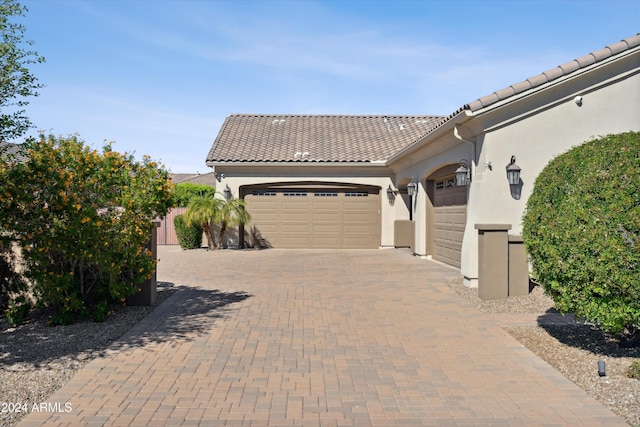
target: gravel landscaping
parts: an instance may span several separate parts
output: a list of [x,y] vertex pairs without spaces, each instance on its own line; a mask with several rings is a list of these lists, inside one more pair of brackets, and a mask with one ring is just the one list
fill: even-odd
[[[34,312],[24,325],[12,329],[3,317],[0,321],[0,402],[33,405],[44,401],[74,376],[76,372],[93,359],[99,357],[109,345],[152,311],[154,307],[121,307],[103,323],[85,322],[67,326],[46,327],[46,312]],[[625,419],[631,426],[640,426],[640,380],[629,378],[625,372],[634,360],[640,361],[640,348],[622,349],[612,340],[589,325],[565,322],[512,326],[504,327],[512,336],[584,390]],[[553,302],[536,286],[528,296],[482,302],[477,296],[477,290],[465,288],[460,282],[449,284],[460,297],[480,310],[497,316],[515,314],[542,314],[553,313]],[[13,427],[25,414],[17,412],[1,412],[0,426]],[[159,283],[158,305],[176,290],[170,284]],[[596,363],[601,360],[606,362],[606,376],[599,377]]]
[[[484,301],[477,297],[477,289],[469,289],[458,283],[451,283],[452,287],[457,293],[481,311],[498,315],[515,313],[520,314],[532,313],[540,315],[538,325],[516,326],[504,327],[515,339],[552,366],[559,372],[617,414],[623,417],[632,426],[640,427],[640,379],[629,378],[627,371],[634,360],[640,363],[640,348],[620,348],[617,342],[591,325],[577,322],[545,322],[545,314],[552,313],[553,318],[557,316],[552,300],[544,294],[540,286],[535,286],[528,296]],[[598,361],[605,361],[606,375],[602,377],[598,375]]]

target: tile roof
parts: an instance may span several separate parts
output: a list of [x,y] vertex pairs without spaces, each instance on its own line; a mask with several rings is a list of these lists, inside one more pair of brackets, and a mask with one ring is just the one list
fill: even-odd
[[216,178],[213,172],[203,174],[199,174],[173,173],[171,176],[173,184],[183,183],[187,182],[195,184],[207,185],[212,187],[216,187]]
[[207,157],[207,162],[361,162],[384,161],[401,149],[415,140],[443,119],[439,116],[305,115],[261,115],[235,114],[227,117]]
[[198,176],[200,174],[196,173],[171,173],[171,179],[172,183],[177,184],[177,183],[189,181],[190,179]]
[[510,97],[568,75],[574,72],[611,57],[615,56],[635,47],[640,45],[640,32],[634,36],[624,39],[617,43],[609,45],[599,50],[590,53],[567,63],[563,64],[520,82],[480,98],[466,105],[462,108],[474,112]]

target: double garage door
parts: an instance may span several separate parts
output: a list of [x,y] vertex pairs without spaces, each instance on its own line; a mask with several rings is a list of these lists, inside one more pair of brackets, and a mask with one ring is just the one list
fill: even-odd
[[434,249],[433,258],[437,260],[457,267],[461,267],[461,250],[466,222],[466,194],[467,196],[466,187],[457,187],[455,184],[455,177],[448,177],[435,181],[435,185],[433,202],[434,208]]
[[350,191],[330,189],[319,189],[271,190],[255,190],[245,196],[246,209],[251,215],[250,227],[254,227],[268,245],[275,248],[372,249],[380,246],[381,227],[380,222],[380,196],[378,191]]

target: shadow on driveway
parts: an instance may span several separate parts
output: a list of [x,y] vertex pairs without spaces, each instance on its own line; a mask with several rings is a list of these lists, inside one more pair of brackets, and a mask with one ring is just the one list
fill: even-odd
[[[150,343],[160,343],[168,341],[189,341],[209,330],[216,320],[225,318],[233,309],[230,305],[241,302],[253,295],[243,292],[225,292],[191,287],[179,286],[176,293],[169,298],[144,320],[134,327],[110,348],[118,349],[144,346]],[[173,284],[162,283],[166,286]]]
[[15,328],[0,326],[0,368],[5,369],[21,370],[45,365],[52,362],[68,359],[79,361],[104,356],[107,349],[119,350],[134,347],[140,347],[153,343],[181,340],[192,340],[195,335],[202,334],[212,326],[216,320],[225,318],[231,309],[231,305],[242,301],[252,296],[244,292],[225,292],[180,286],[165,282],[158,282],[159,293],[166,292],[172,294],[156,307],[146,307],[134,306],[117,308],[116,313],[100,324],[87,319],[71,325],[50,327],[46,325],[47,311],[38,312],[24,324]]

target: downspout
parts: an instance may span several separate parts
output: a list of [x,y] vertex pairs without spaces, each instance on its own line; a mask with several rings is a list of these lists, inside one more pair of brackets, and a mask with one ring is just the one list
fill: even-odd
[[[472,157],[470,168],[471,166],[471,177],[474,177],[476,158],[476,144],[475,142],[465,138],[460,135],[457,124],[456,126],[455,124],[453,132],[455,138],[464,143],[472,145]],[[463,273],[463,282],[465,286],[472,287],[477,287],[477,277],[478,275],[476,271],[475,278],[468,277],[469,271],[463,272],[461,267],[461,273]],[[469,199],[470,189],[470,182],[467,186],[467,204]],[[467,217],[470,211],[467,208]],[[475,281],[475,286],[473,285]],[[466,235],[466,229],[465,232]]]

